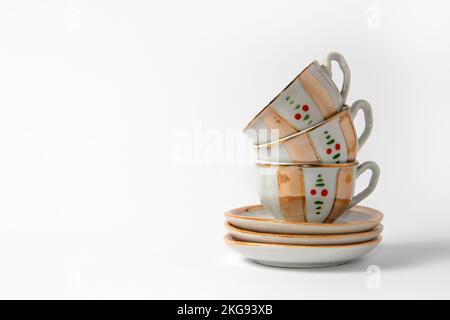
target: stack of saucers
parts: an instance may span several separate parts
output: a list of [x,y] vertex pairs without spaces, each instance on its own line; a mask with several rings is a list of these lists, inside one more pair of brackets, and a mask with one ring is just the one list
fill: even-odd
[[[374,209],[356,205],[373,192],[378,182],[380,171],[377,163],[370,161],[359,164],[356,160],[357,153],[370,136],[373,122],[371,106],[366,100],[358,100],[349,107],[345,104],[350,82],[350,71],[344,58],[339,53],[329,53],[324,66],[315,61],[305,69],[248,124],[244,131],[254,144],[257,154],[258,192],[262,205],[239,208],[226,213],[226,227],[229,232],[224,240],[240,254],[262,264],[283,267],[315,267],[342,264],[361,257],[373,250],[381,241],[382,213]],[[372,171],[368,186],[359,193],[354,195],[355,180],[366,170]],[[337,62],[343,74],[342,90],[338,90],[332,79],[332,61]],[[357,135],[353,120],[360,110],[364,113],[364,127],[361,134]]]

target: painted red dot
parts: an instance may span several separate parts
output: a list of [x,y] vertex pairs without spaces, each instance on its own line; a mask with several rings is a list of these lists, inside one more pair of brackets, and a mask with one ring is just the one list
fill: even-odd
[[299,113],[295,114],[295,119],[300,120],[301,118],[301,114],[297,114]]
[[339,143],[338,142],[335,146],[336,150],[340,150],[341,147]]
[[305,104],[305,105],[302,106],[302,110],[306,112],[309,110],[309,106]]
[[315,195],[316,194],[316,190],[314,189],[313,189],[310,191],[311,195]]
[[328,195],[328,191],[325,189],[324,188],[321,192],[321,195],[324,197]]
[[329,147],[326,151],[327,154],[331,154],[332,152],[332,151]]

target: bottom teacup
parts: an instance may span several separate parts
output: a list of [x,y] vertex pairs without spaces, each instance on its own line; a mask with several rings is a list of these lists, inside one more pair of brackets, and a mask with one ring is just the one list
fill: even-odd
[[[357,204],[373,192],[378,182],[380,170],[375,162],[368,161],[361,164],[353,162],[338,164],[317,164],[313,165],[307,164],[257,163],[258,179],[258,192],[261,202],[265,209],[278,219],[283,220],[313,223],[332,223],[348,209]],[[371,170],[372,174],[368,186],[358,194],[353,196],[355,181],[365,170]]]

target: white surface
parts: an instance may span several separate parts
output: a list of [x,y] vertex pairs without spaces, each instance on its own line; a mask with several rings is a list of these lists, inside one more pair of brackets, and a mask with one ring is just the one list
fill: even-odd
[[[448,102],[450,7],[449,1],[261,1],[25,1],[10,1],[0,3],[0,297],[50,298],[450,298],[450,210],[448,204],[448,124],[450,113]],[[332,49],[343,53],[353,74],[348,103],[364,97],[373,105],[374,131],[359,155],[360,161],[375,160],[382,170],[379,188],[363,203],[385,212],[383,242],[367,259],[340,267],[311,271],[281,270],[245,263],[224,244],[223,211],[257,202],[254,168],[235,154],[247,155],[246,139],[239,131],[251,117],[313,59],[323,59]],[[190,143],[191,164],[173,162],[174,147],[181,149]],[[377,265],[382,273],[366,274],[369,265]],[[186,140],[184,144],[173,143],[176,135]]]

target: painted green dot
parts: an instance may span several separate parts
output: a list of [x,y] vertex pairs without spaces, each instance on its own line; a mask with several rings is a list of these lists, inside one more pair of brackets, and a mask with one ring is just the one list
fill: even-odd
[[288,96],[287,98],[286,96],[286,101],[290,100],[290,96]]
[[320,173],[318,176],[319,178],[323,176],[321,175]]
[[316,215],[320,215],[320,212],[316,212]]
[[324,134],[328,134],[328,131],[325,131]]

